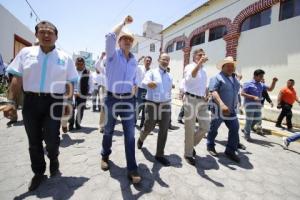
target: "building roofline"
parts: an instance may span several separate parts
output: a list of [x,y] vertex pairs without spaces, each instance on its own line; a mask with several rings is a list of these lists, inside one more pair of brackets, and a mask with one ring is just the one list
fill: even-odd
[[202,8],[206,6],[209,6],[209,3],[213,1],[214,0],[207,0],[206,2],[200,5],[200,6],[193,10],[188,13],[179,19],[168,26],[160,32],[162,34],[169,29],[174,26],[179,22],[187,18],[192,16],[194,13],[198,11]]

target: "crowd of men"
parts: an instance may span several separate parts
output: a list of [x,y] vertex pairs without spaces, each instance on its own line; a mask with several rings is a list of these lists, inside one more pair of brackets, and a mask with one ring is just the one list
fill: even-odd
[[[38,23],[35,28],[35,34],[39,41],[39,45],[22,49],[8,67],[7,72],[13,75],[9,89],[8,104],[4,109],[4,113],[7,118],[12,118],[16,110],[16,100],[20,93],[24,93],[22,112],[25,129],[28,137],[31,166],[34,175],[29,186],[30,191],[35,190],[45,178],[46,163],[44,157],[43,140],[46,145],[47,155],[50,161],[50,177],[56,176],[59,172],[59,162],[60,126],[64,132],[81,129],[81,123],[88,97],[92,95],[93,111],[100,111],[99,123],[100,130],[103,134],[101,152],[101,169],[107,171],[110,167],[110,156],[112,152],[112,140],[117,120],[120,117],[124,135],[125,154],[128,173],[128,178],[135,184],[141,181],[135,156],[135,144],[140,150],[148,137],[158,123],[159,129],[155,157],[156,161],[165,166],[170,166],[170,162],[165,156],[164,148],[166,144],[171,121],[173,79],[170,73],[170,56],[166,53],[161,53],[158,59],[158,66],[151,67],[152,59],[149,55],[142,58],[143,64],[139,65],[131,51],[134,40],[134,35],[122,29],[133,21],[132,16],[127,16],[124,21],[115,27],[113,31],[107,34],[105,40],[105,51],[95,65],[95,73],[88,70],[82,57],[78,57],[74,64],[71,57],[55,46],[58,35],[58,29],[52,23],[45,21]],[[205,67],[208,58],[203,49],[196,49],[193,53],[193,62],[185,67],[180,89],[183,102],[183,106],[180,115],[179,122],[184,123],[184,158],[190,165],[195,165],[196,147],[206,134],[207,140],[206,144],[208,152],[214,156],[218,156],[214,146],[220,125],[224,122],[228,130],[228,140],[226,145],[225,154],[230,160],[239,163],[238,149],[246,148],[240,141],[239,132],[238,109],[241,102],[240,95],[244,97],[244,106],[246,114],[246,124],[243,130],[245,139],[251,143],[251,132],[255,126],[261,127],[261,114],[263,93],[273,90],[278,79],[274,78],[270,86],[266,86],[263,82],[265,73],[262,69],[255,70],[252,80],[247,82],[242,86],[240,82],[241,76],[236,74],[236,63],[232,57],[226,57],[217,64],[218,73],[209,79]],[[295,83],[291,78],[281,91],[278,100],[278,106],[282,111],[275,126],[281,127],[282,120],[286,116],[288,129],[292,129],[292,106],[294,102],[299,100],[293,87]],[[135,142],[135,128],[140,112],[141,118],[137,142]],[[285,148],[297,138],[284,139]],[[255,131],[261,131],[259,127]]]

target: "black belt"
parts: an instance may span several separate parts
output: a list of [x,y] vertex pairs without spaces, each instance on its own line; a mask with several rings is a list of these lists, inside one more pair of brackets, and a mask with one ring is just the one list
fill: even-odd
[[149,100],[144,101],[146,102],[154,104],[167,104],[172,103],[170,101],[164,102],[156,102]]
[[199,96],[186,92],[185,93],[185,94],[198,99],[205,99],[205,97],[203,96]]
[[62,96],[65,94],[53,93],[43,93],[29,92],[24,92],[25,95],[32,96],[36,96],[49,97]]
[[120,98],[125,97],[130,98],[128,97],[133,97],[133,94],[131,93],[113,93],[109,91],[107,91],[107,95],[110,96]]

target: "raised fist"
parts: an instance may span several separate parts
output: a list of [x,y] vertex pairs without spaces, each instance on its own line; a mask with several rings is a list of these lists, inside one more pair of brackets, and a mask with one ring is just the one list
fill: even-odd
[[124,19],[124,24],[129,24],[133,22],[133,18],[129,15]]

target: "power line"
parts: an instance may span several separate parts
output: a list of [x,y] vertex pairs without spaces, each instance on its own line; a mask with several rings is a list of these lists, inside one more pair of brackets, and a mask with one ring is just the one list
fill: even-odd
[[35,15],[37,20],[40,21],[41,21],[37,13],[33,8],[29,2],[27,1],[29,0],[25,0],[28,5],[29,6],[31,10],[34,14]]
[[116,21],[123,12],[130,7],[130,5],[136,0],[132,0],[127,4],[126,5],[126,6],[122,8],[118,14],[116,16],[112,22],[112,24]]
[[[25,0],[28,5],[29,6],[31,10],[34,14],[35,15],[37,20],[40,21],[41,21],[36,11],[35,10],[28,1],[29,0]],[[72,55],[70,52],[63,48],[61,44],[58,42],[56,42],[57,46],[61,49],[68,53],[68,54]]]
[[[115,23],[115,22],[124,11],[128,9],[135,0],[132,0],[124,6],[114,18],[109,24],[111,24]],[[92,41],[93,44],[98,38],[98,37],[94,39]],[[112,26],[107,26],[110,27]]]

